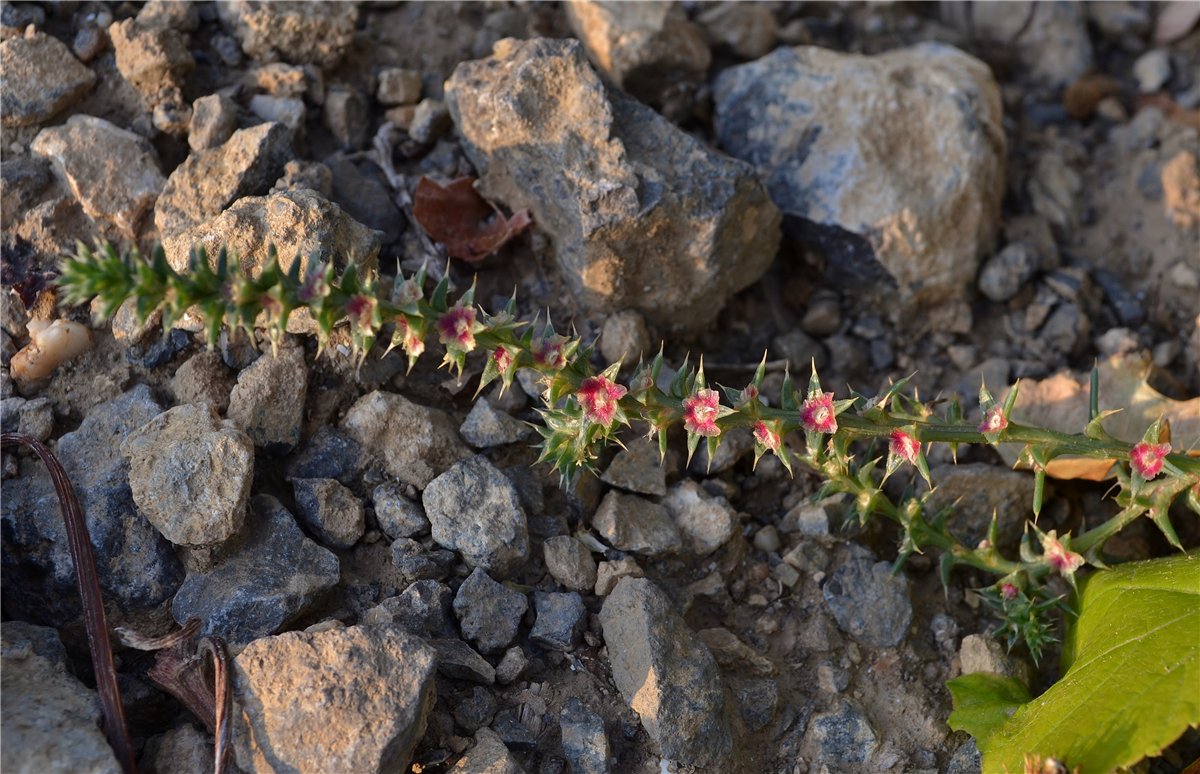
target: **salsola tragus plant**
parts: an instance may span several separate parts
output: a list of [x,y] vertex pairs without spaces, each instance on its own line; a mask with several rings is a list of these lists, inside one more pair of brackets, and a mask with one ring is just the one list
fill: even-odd
[[[536,370],[543,388],[541,460],[550,464],[568,481],[591,466],[601,445],[617,441],[620,430],[635,423],[647,428],[665,454],[669,428],[683,424],[689,459],[703,439],[711,460],[724,435],[735,427],[751,428],[755,443],[755,462],[770,452],[789,470],[802,463],[825,479],[819,496],[841,493],[851,496],[851,517],[864,524],[875,515],[894,521],[901,531],[897,567],[915,552],[937,548],[943,583],[956,566],[976,567],[999,577],[982,595],[999,611],[1010,647],[1023,640],[1036,659],[1051,636],[1048,610],[1063,603],[1045,589],[1049,576],[1060,575],[1070,582],[1083,564],[1105,567],[1101,551],[1106,540],[1137,519],[1149,517],[1175,547],[1180,545],[1168,513],[1179,497],[1200,514],[1200,460],[1172,450],[1166,423],[1154,422],[1139,444],[1124,443],[1105,432],[1093,381],[1091,421],[1076,435],[1016,423],[1011,415],[1018,389],[1014,388],[1002,404],[981,388],[982,423],[968,422],[956,402],[940,411],[905,392],[905,379],[871,398],[856,394],[840,399],[824,390],[814,368],[806,389],[784,376],[780,405],[768,406],[760,393],[766,357],[748,384],[738,388],[709,386],[703,367],[684,364],[665,382],[663,354],[640,364],[627,384],[617,383],[619,363],[595,369],[592,350],[575,337],[558,333],[550,323],[517,321],[515,296],[501,312],[489,313],[474,304],[474,286],[455,298],[445,276],[426,294],[426,272],[396,277],[389,293],[375,276],[360,276],[352,265],[338,278],[330,265],[313,264],[302,277],[298,259],[283,271],[274,254],[257,277],[246,276],[223,249],[213,263],[203,249],[193,251],[188,272],[173,271],[160,248],[147,261],[135,249],[122,256],[109,244],[94,251],[80,244],[77,255],[65,261],[59,283],[71,303],[99,298],[102,314],[109,315],[131,297],[141,320],[161,309],[166,330],[192,306],[203,312],[211,345],[224,325],[249,331],[262,326],[277,343],[293,313],[303,308],[312,316],[322,350],[337,324],[348,322],[355,359],[361,363],[381,335],[390,335],[388,350],[399,347],[407,354],[410,369],[434,337],[444,349],[443,364],[461,374],[468,356],[479,352],[485,360],[479,390],[497,380],[509,388],[519,368]],[[973,546],[961,544],[947,528],[949,509],[931,513],[928,494],[911,489],[897,502],[884,491],[883,482],[903,467],[912,467],[928,482],[927,448],[932,444],[1024,444],[1022,459],[1037,477],[1032,512],[1040,512],[1047,464],[1061,454],[1116,460],[1119,512],[1104,523],[1074,537],[1028,527],[1017,558],[1004,558],[997,549],[995,519],[986,539]],[[802,448],[790,448],[784,440],[794,433],[804,438]],[[886,445],[886,453],[871,457],[877,441]]]

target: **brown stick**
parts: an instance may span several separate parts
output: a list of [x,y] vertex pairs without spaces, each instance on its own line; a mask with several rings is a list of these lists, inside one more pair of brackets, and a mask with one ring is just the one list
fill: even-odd
[[28,447],[47,467],[58,497],[66,531],[69,551],[74,565],[78,589],[81,599],[85,629],[103,715],[105,734],[118,762],[126,774],[136,774],[135,758],[129,736],[118,686],[102,595],[97,574],[93,549],[84,516],[67,474],[53,453],[41,442],[29,435],[20,433],[2,433],[0,437],[0,448],[21,445]]

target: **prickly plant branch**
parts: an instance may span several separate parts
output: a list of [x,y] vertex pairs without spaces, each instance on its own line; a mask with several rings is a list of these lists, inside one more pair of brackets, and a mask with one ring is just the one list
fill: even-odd
[[[840,400],[822,388],[815,369],[804,391],[785,373],[779,406],[768,406],[760,392],[766,369],[766,357],[744,388],[710,387],[702,366],[682,365],[668,380],[662,353],[638,366],[628,384],[617,383],[619,363],[598,371],[591,364],[593,352],[578,337],[559,334],[550,323],[517,321],[515,297],[495,315],[474,305],[474,286],[454,298],[447,274],[426,293],[426,272],[397,277],[387,297],[375,276],[360,276],[352,264],[337,278],[332,267],[314,262],[302,277],[298,258],[284,271],[274,253],[258,276],[246,276],[223,248],[213,262],[201,247],[192,252],[187,273],[172,270],[160,248],[147,260],[133,250],[123,256],[107,243],[94,251],[80,244],[76,256],[65,261],[59,283],[71,303],[99,300],[102,314],[110,315],[129,298],[135,298],[139,319],[161,309],[165,330],[194,306],[204,315],[210,347],[222,328],[264,329],[276,345],[294,312],[305,309],[315,323],[320,350],[325,348],[336,324],[348,323],[355,359],[360,364],[382,334],[390,336],[386,350],[403,349],[412,368],[434,337],[443,348],[442,364],[461,375],[468,356],[478,352],[485,358],[478,390],[497,380],[507,389],[521,368],[538,372],[543,389],[540,461],[550,463],[568,483],[582,470],[591,470],[601,445],[619,441],[619,430],[635,423],[647,427],[665,455],[668,429],[683,424],[689,460],[703,440],[711,460],[725,434],[736,427],[750,428],[755,442],[755,465],[764,454],[774,454],[790,472],[797,461],[825,479],[820,495],[843,493],[852,498],[852,517],[864,524],[877,514],[898,524],[901,534],[897,565],[928,547],[941,549],[940,574],[944,583],[955,566],[970,566],[1002,577],[983,595],[1001,611],[1009,640],[1024,639],[1036,657],[1050,637],[1046,613],[1062,601],[1046,595],[1046,578],[1057,573],[1074,584],[1074,572],[1086,562],[1101,568],[1103,542],[1140,517],[1149,517],[1175,547],[1181,545],[1168,516],[1172,504],[1182,496],[1193,511],[1200,513],[1200,460],[1172,451],[1166,422],[1155,422],[1138,444],[1123,443],[1105,431],[1093,381],[1091,418],[1080,434],[1069,434],[1017,423],[1011,418],[1017,388],[1001,404],[981,388],[982,423],[967,422],[957,402],[938,412],[905,391],[906,378],[872,398],[856,394]],[[949,510],[929,512],[929,494],[908,494],[896,502],[885,493],[882,483],[901,468],[912,467],[929,483],[926,453],[932,443],[947,443],[956,453],[959,445],[1023,443],[1022,462],[1035,472],[1034,519],[1041,509],[1047,465],[1061,454],[1117,460],[1120,512],[1103,524],[1074,537],[1028,527],[1018,560],[1002,557],[996,547],[996,523],[979,546],[964,546],[947,528]],[[886,454],[859,460],[856,454],[874,449],[877,441],[886,444]],[[784,442],[793,433],[805,439],[799,452]]]

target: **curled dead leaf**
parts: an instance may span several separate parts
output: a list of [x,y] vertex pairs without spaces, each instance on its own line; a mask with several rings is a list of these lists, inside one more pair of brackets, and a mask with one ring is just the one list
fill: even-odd
[[[1180,402],[1164,396],[1147,383],[1152,365],[1148,359],[1135,355],[1115,355],[1099,364],[1099,407],[1101,411],[1122,409],[1102,421],[1106,431],[1118,439],[1130,443],[1139,441],[1148,427],[1162,416],[1170,422],[1174,450],[1200,455],[1200,397]],[[1089,375],[1063,372],[1039,381],[1022,381],[1012,415],[1015,422],[1071,433],[1081,432],[1089,420]],[[1081,457],[1063,456],[1050,461],[1046,473],[1053,478],[1099,481],[1110,477],[1115,459],[1100,460]],[[999,452],[1009,465],[1015,465],[1022,449],[1022,444],[1000,444]]]
[[526,228],[531,222],[528,211],[521,210],[506,218],[496,205],[481,197],[474,187],[475,178],[461,177],[444,184],[424,176],[419,180],[413,199],[413,215],[419,226],[434,240],[443,244],[450,256],[470,262],[478,262],[494,252]]

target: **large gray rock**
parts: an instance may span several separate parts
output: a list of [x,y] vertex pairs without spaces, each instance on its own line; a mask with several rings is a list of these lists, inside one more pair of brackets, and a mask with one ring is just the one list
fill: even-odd
[[401,594],[386,599],[364,613],[362,623],[367,624],[385,623],[398,625],[405,630],[423,638],[450,638],[458,635],[452,609],[453,594],[447,586],[435,580],[419,580],[409,585]]
[[475,456],[458,463],[428,484],[423,493],[423,503],[432,527],[432,537],[438,545],[460,552],[468,565],[482,568],[503,579],[516,572],[529,556],[529,543],[527,518],[515,488],[508,478],[484,457]]
[[480,173],[480,192],[515,210],[529,209],[536,224],[553,238],[558,263],[572,291],[589,307],[602,310],[634,308],[663,328],[696,330],[713,320],[730,295],[755,281],[774,257],[779,240],[779,214],[749,166],[721,157],[647,107],[606,86],[585,60],[581,45],[573,40],[501,40],[490,58],[460,64],[446,84],[446,99],[469,157]]
[[424,734],[428,716],[435,700],[435,650],[418,638],[392,625],[333,628],[315,633],[291,632],[254,641],[233,660],[233,682],[238,712],[234,720],[234,749],[238,766],[246,772],[380,772],[407,771],[414,747]]
[[[292,156],[291,134],[283,124],[266,123],[236,131],[224,144],[211,149],[193,152],[169,177],[156,204],[155,222],[164,241],[219,214],[239,198],[266,193],[282,173],[286,163]],[[186,268],[188,243],[184,245],[182,257],[171,262],[178,269]]]
[[[169,543],[136,508],[129,484],[129,466],[119,452],[121,443],[129,434],[162,412],[145,385],[139,385],[128,392],[93,408],[78,428],[58,439],[57,454],[79,498],[96,556],[100,582],[106,598],[117,610],[128,613],[151,610],[169,599],[183,580],[183,570]],[[19,477],[5,482],[0,512],[3,524],[3,605],[7,613],[29,621],[59,625],[80,615],[78,593],[60,509],[49,475],[41,463],[32,458],[23,458]]]
[[254,466],[253,445],[248,437],[227,420],[221,420],[208,405],[181,405],[161,414],[128,436],[120,448],[130,465],[129,479],[134,499],[141,511],[168,540],[177,545],[201,546],[222,543],[240,529],[244,521]]
[[714,86],[715,123],[719,142],[728,153],[757,165],[776,204],[788,215],[796,236],[819,247],[831,258],[831,266],[861,283],[877,259],[909,298],[936,302],[959,297],[975,277],[980,256],[991,249],[1004,191],[1005,140],[999,89],[985,64],[948,45],[927,43],[874,56],[844,54],[817,47],[779,48],[760,60],[724,70]]
[[639,714],[643,727],[661,749],[664,756],[694,766],[718,766],[732,751],[732,737],[721,675],[711,653],[682,619],[666,594],[648,579],[627,577],[620,580],[601,608],[600,617],[614,681],[628,704]]
[[251,500],[252,511],[244,541],[208,571],[189,573],[172,602],[173,616],[181,623],[194,616],[204,621],[203,633],[221,636],[234,645],[243,645],[259,637],[273,633],[305,610],[338,582],[340,575],[339,561],[335,555],[304,536],[292,515],[274,498],[260,494]]
[[90,774],[117,774],[121,770],[100,728],[101,715],[98,697],[68,671],[65,650],[55,630],[18,621],[6,621],[0,627],[0,690],[4,698],[4,710],[0,724],[0,766],[4,771],[22,774],[42,774],[46,772],[86,772]]
[[572,30],[582,43],[592,64],[616,85],[644,102],[654,102],[668,89],[677,88],[681,81],[697,84],[703,80],[711,63],[711,53],[702,33],[687,17],[679,2],[613,2],[606,0],[571,0],[564,5]]
[[30,126],[44,122],[79,101],[92,87],[96,80],[95,74],[76,59],[65,45],[56,38],[40,33],[30,38],[20,36],[7,39],[0,43],[0,58],[5,63],[0,78],[0,121],[5,126]]
[[413,403],[399,394],[374,391],[359,399],[348,411],[343,421],[344,430],[370,455],[381,462],[391,476],[422,489],[457,462],[471,456],[469,448],[459,439],[452,419],[445,412]]
[[997,519],[998,548],[1004,553],[1015,550],[1023,533],[1025,523],[1031,512],[1034,487],[1034,477],[1027,472],[1017,471],[987,463],[964,463],[939,466],[932,471],[931,478],[937,484],[925,506],[929,518],[944,508],[952,508],[952,512],[946,523],[948,530],[965,545],[973,547],[986,537],[994,513]]
[[619,550],[654,556],[678,552],[683,543],[678,529],[664,506],[641,497],[612,490],[603,499],[592,519],[592,525],[606,541]]
[[221,23],[237,38],[246,55],[258,61],[271,62],[281,60],[295,64],[315,64],[327,69],[338,63],[353,42],[358,12],[356,3],[266,2],[258,0],[224,0],[216,4]]
[[661,502],[677,526],[688,550],[697,555],[707,555],[726,543],[733,535],[738,522],[737,513],[723,497],[714,497],[707,494],[699,484],[692,480],[685,480],[673,486]]
[[145,216],[153,206],[165,183],[153,146],[145,138],[120,128],[101,118],[84,115],[72,115],[66,124],[42,130],[30,145],[32,151],[51,160],[57,173],[66,183],[84,210],[90,217],[113,224],[131,238],[136,236]]
[[237,385],[231,390],[226,417],[249,435],[255,445],[272,454],[284,453],[294,448],[299,441],[307,391],[307,369],[302,346],[282,348],[277,354],[260,357],[238,374]]

